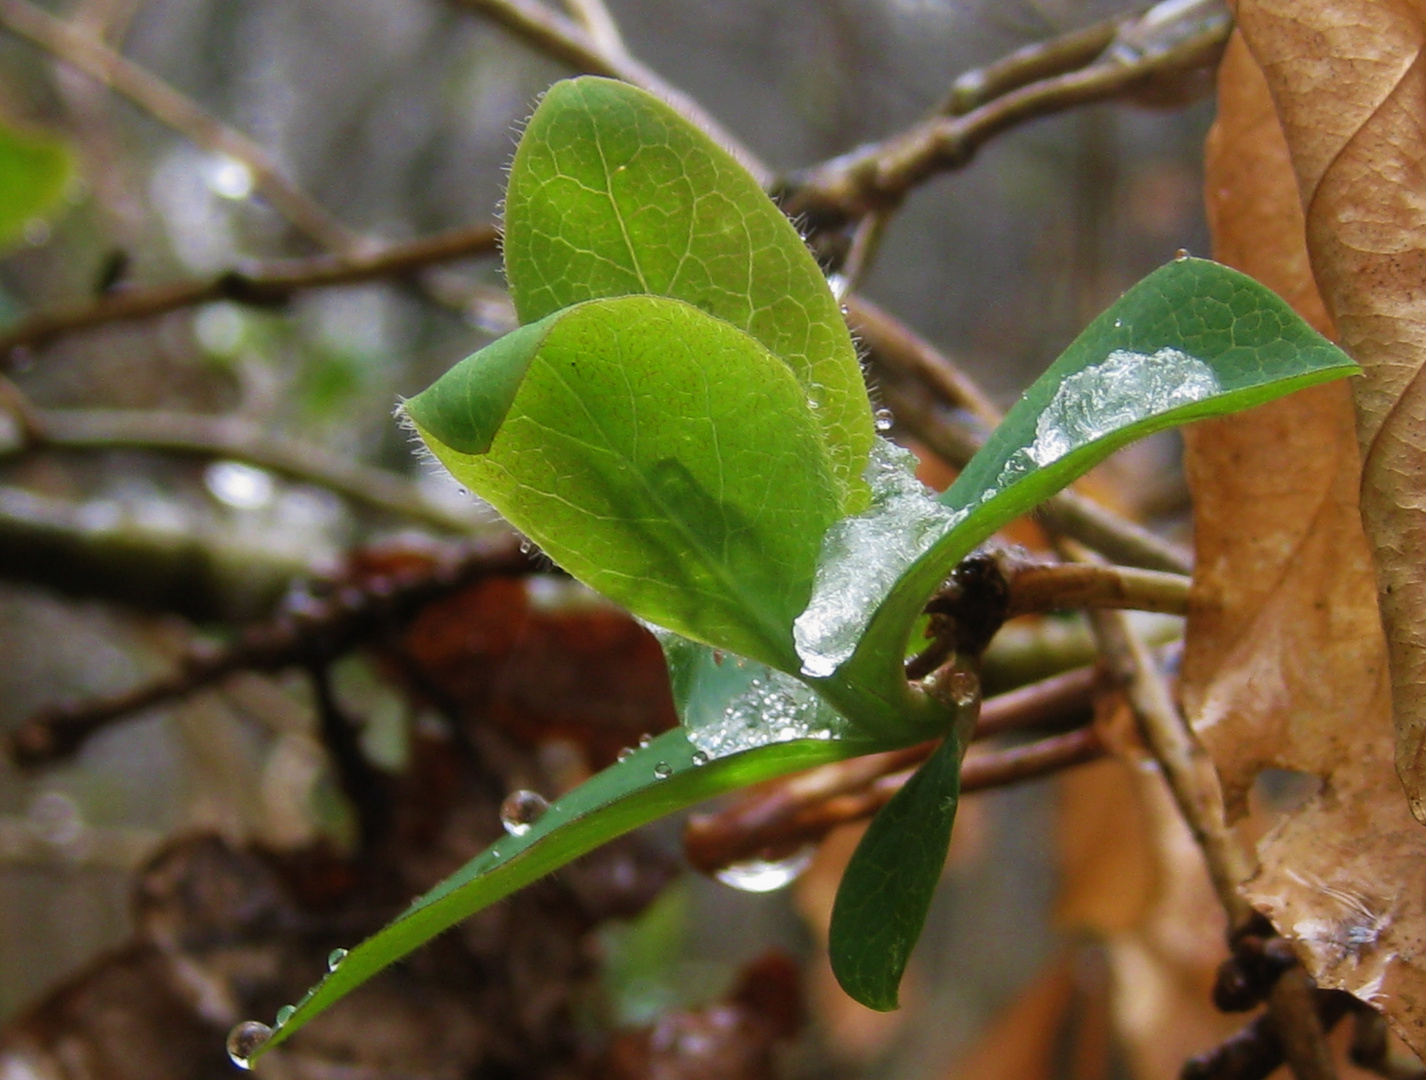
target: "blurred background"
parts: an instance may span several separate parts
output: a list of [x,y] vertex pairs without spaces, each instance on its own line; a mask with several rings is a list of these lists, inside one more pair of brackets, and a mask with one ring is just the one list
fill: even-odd
[[[640,736],[673,722],[657,650],[638,628],[560,579],[530,572],[496,523],[412,453],[392,406],[499,334],[509,318],[496,256],[488,250],[366,283],[215,300],[10,347],[0,403],[0,731],[173,678],[185,692],[119,709],[81,744],[26,767],[0,759],[0,1067],[2,1079],[229,1074],[221,1037],[234,1020],[269,1015],[315,978],[328,948],[355,940],[499,833],[498,804],[515,787],[556,794]],[[536,891],[518,918],[502,908],[409,964],[279,1067],[300,1076],[1159,1076],[1222,1033],[1194,991],[1222,949],[1187,849],[1151,781],[1127,766],[1103,765],[969,799],[901,1013],[881,1016],[849,1004],[830,982],[819,936],[854,832],[835,832],[793,886],[764,894],[734,889],[685,868],[677,822],[657,827]],[[569,71],[471,9],[443,0],[80,0],[60,6],[0,1],[0,128],[54,173],[53,194],[15,224],[0,270],[0,335],[37,312],[321,253],[323,247],[268,195],[255,162],[189,138],[72,61],[99,40],[255,144],[336,226],[350,253],[494,221],[516,135],[542,89]],[[921,185],[892,218],[860,291],[946,352],[1004,406],[1115,296],[1180,249],[1207,254],[1199,165],[1211,100],[1173,106],[1094,105],[1020,126],[992,140],[969,166]],[[1131,8],[1105,0],[608,0],[630,51],[694,98],[778,172],[794,172],[906,127],[937,106],[959,74]],[[1181,533],[1187,508],[1173,440],[1164,438],[1113,461],[1095,489],[1125,514]],[[239,648],[230,669],[199,681],[204,661]],[[697,1058],[731,1039],[736,1066]],[[1073,626],[1049,620],[1022,633],[1073,636]]]

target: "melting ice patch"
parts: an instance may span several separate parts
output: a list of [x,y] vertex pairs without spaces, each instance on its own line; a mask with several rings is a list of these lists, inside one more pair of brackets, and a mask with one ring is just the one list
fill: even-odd
[[809,687],[794,677],[765,668],[766,676],[753,679],[745,691],[732,699],[718,716],[687,726],[687,737],[692,744],[713,759],[771,744],[804,739],[834,739],[842,736],[847,723]]
[[1202,401],[1219,393],[1223,389],[1209,365],[1177,349],[1165,347],[1150,355],[1126,350],[1113,350],[1101,364],[1086,368],[1066,378],[1037,420],[1035,438],[1029,446],[1016,451],[1007,461],[988,498],[1037,467],[1048,466],[1074,450],[1122,428],[1178,407]]
[[794,639],[804,674],[813,677],[828,677],[852,655],[873,614],[906,570],[968,514],[963,510],[953,510],[937,502],[914,475],[915,458],[909,452],[884,439],[877,439],[866,474],[873,494],[870,510],[835,523],[825,533],[810,602],[794,624]]

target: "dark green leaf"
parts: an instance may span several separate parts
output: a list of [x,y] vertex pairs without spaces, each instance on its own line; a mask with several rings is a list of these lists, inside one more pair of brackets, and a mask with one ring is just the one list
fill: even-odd
[[72,170],[72,155],[64,143],[46,136],[22,132],[0,125],[0,245],[9,245],[20,237],[26,224],[49,213],[62,196]]
[[831,919],[829,947],[834,974],[850,996],[870,1008],[886,1011],[898,1008],[898,988],[909,956],[920,934],[946,857],[958,801],[961,749],[957,737],[949,736],[874,818],[848,864],[836,898]]

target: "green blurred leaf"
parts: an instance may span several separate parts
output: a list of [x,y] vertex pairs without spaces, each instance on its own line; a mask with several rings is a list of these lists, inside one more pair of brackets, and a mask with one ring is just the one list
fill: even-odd
[[[962,558],[1004,524],[1026,512],[1129,442],[1195,419],[1225,415],[1359,370],[1347,355],[1312,330],[1279,297],[1244,275],[1207,260],[1179,259],[1150,274],[1101,315],[1029,389],[939,502],[953,514],[904,565],[890,590],[864,607],[875,614],[838,630],[859,640],[854,657],[837,670],[838,676],[860,686],[887,686],[899,680],[908,631],[928,596]],[[822,596],[823,571],[809,610],[836,598]]]
[[957,738],[951,735],[877,814],[863,836],[847,866],[834,903],[829,932],[830,959],[838,981],[851,997],[870,1008],[885,1011],[897,1008],[899,984],[911,952],[921,932],[945,860],[958,802],[962,750]]
[[607,79],[584,77],[558,83],[548,91],[524,132],[512,166],[505,208],[505,270],[520,321],[529,323],[581,301],[630,294],[653,294],[682,300],[750,334],[790,367],[814,408],[846,511],[859,510],[865,500],[860,477],[874,433],[870,409],[855,351],[836,300],[798,233],[737,161],[662,102],[639,89]]
[[839,515],[839,502],[824,448],[801,389],[789,369],[744,332],[681,301],[645,296],[628,296],[569,307],[517,331],[461,363],[405,407],[420,436],[453,474],[535,540],[569,573],[651,622],[782,669],[798,669],[790,627],[809,597],[822,533]]
[[73,155],[66,144],[49,136],[19,131],[0,123],[0,245],[9,246],[22,236],[26,224],[51,212],[63,195],[73,169]]
[[711,760],[692,744],[681,729],[665,733],[583,784],[552,805],[524,836],[503,838],[415,902],[398,919],[345,954],[338,966],[308,993],[251,1060],[279,1044],[368,979],[456,923],[619,835],[712,796],[866,751],[862,745],[812,739],[785,743]]

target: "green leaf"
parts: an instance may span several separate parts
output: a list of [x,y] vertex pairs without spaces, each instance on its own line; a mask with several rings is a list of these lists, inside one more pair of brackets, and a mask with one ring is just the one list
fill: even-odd
[[711,760],[694,746],[680,729],[662,735],[553,803],[524,836],[503,838],[435,888],[416,900],[405,913],[342,957],[338,966],[311,990],[250,1060],[279,1044],[377,973],[451,926],[591,850],[635,828],[715,795],[867,751],[863,744],[805,739]]
[[798,669],[790,627],[809,597],[822,533],[839,515],[839,500],[821,439],[798,383],[786,366],[742,331],[681,301],[645,296],[629,296],[570,307],[520,330],[467,359],[405,407],[426,445],[459,480],[487,500],[570,573],[640,616],[689,637],[785,669]]
[[870,409],[853,343],[823,275],[795,229],[735,159],[661,101],[627,84],[591,76],[560,82],[548,91],[524,132],[512,166],[505,207],[505,270],[520,321],[533,322],[571,305],[592,299],[646,293],[682,300],[745,331],[789,366],[815,410],[846,511],[859,510],[866,499],[860,476],[874,435]]
[[898,987],[913,946],[919,938],[946,855],[958,802],[962,749],[956,736],[949,736],[874,818],[850,860],[837,893],[830,924],[829,945],[832,968],[843,989],[858,1002],[884,1012],[898,1007]]
[[[1146,277],[1096,320],[1024,395],[940,501],[944,516],[937,522],[934,510],[907,514],[922,525],[924,535],[913,547],[896,549],[895,585],[843,618],[846,602],[823,584],[871,576],[869,569],[823,564],[809,609],[799,619],[799,649],[805,664],[819,656],[819,640],[857,641],[855,655],[836,670],[839,679],[856,685],[885,688],[904,678],[900,669],[909,630],[928,596],[962,558],[1008,521],[1025,513],[1130,441],[1196,419],[1225,415],[1359,370],[1349,357],[1310,328],[1279,297],[1244,275],[1207,260],[1179,259]],[[870,538],[855,554],[875,562],[875,521],[864,530]]]
[[47,136],[20,131],[0,124],[0,246],[7,246],[20,238],[27,223],[48,214],[62,197],[72,172],[72,155],[65,143]]

